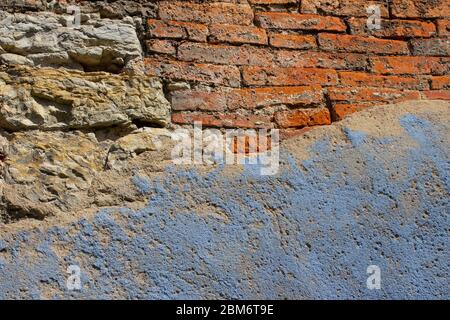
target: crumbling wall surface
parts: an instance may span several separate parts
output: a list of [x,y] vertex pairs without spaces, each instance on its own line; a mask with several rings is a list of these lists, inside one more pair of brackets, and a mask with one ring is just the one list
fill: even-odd
[[[97,1],[72,0],[5,0],[0,3],[0,298],[448,298],[449,190],[448,180],[450,55],[449,26],[449,1],[278,0],[167,1],[121,0]],[[202,165],[184,166],[173,163],[174,130],[191,128],[198,121],[204,128],[233,129],[269,129],[269,138],[279,129],[282,137],[280,170],[275,176],[262,176],[257,166]],[[381,290],[366,289],[367,269],[369,265],[381,267]],[[80,267],[82,290],[70,290],[67,284],[69,266]]]
[[[162,78],[166,96],[171,103],[173,124],[190,125],[195,121],[202,121],[204,126],[223,127],[276,127],[290,132],[303,127],[329,124],[365,107],[408,100],[427,99],[449,99],[449,79],[450,51],[449,30],[450,6],[448,1],[376,0],[367,1],[353,0],[302,0],[157,1],[7,0],[1,5],[7,15],[16,13],[12,20],[22,29],[28,25],[31,29],[24,36],[16,36],[16,42],[1,32],[2,47],[9,54],[4,60],[44,66],[48,65],[117,72],[129,69],[130,63],[141,55],[137,41],[141,41],[145,64],[142,68],[147,76]],[[65,21],[60,15],[73,11],[74,4],[82,11],[81,27],[71,31],[61,26]],[[43,29],[60,40],[59,45],[52,42],[40,42],[38,47],[32,45]],[[39,15],[51,9],[59,18]],[[38,17],[21,24],[29,15]],[[115,19],[115,26],[108,25],[108,19]],[[5,32],[12,32],[9,22]],[[135,37],[131,28],[134,23],[136,28]],[[24,17],[16,12],[28,12]],[[98,19],[88,16],[96,14]],[[30,24],[40,24],[31,28]]]
[[[125,202],[122,207],[110,208],[67,223],[47,223],[10,232],[0,240],[0,298],[147,298],[151,299],[222,298],[448,298],[449,253],[447,249],[450,238],[448,223],[449,104],[442,102],[415,102],[368,110],[327,128],[319,128],[282,144],[281,167],[277,177],[261,176],[255,167],[167,167],[162,175],[149,170],[142,170],[131,177],[122,173],[121,180],[131,179],[148,200],[142,208],[133,211]],[[66,286],[68,265],[79,265],[83,287],[81,291],[69,291]],[[377,265],[381,270],[381,290],[368,290],[366,286],[368,265]],[[143,155],[139,160],[143,169],[148,159]]]

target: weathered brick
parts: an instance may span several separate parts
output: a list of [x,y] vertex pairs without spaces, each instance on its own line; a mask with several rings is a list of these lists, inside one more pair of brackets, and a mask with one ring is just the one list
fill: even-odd
[[255,102],[257,107],[261,106],[276,105],[280,104],[300,106],[321,105],[324,103],[324,98],[321,86],[315,85],[317,86],[289,87],[260,88],[251,89],[255,96]]
[[429,91],[424,91],[422,92],[423,96],[427,99],[434,100],[450,100],[450,90],[433,90]]
[[310,35],[283,34],[273,33],[270,36],[270,45],[274,47],[284,48],[299,49],[313,49],[317,47],[316,41],[314,36]]
[[449,73],[450,59],[446,63],[442,58],[432,57],[404,57],[386,56],[384,57],[374,57],[370,58],[371,71],[382,74],[434,74],[439,75]]
[[216,45],[197,43],[191,43],[187,42],[182,44],[178,47],[178,59],[186,61],[194,61],[221,64],[244,65],[271,65],[273,60],[272,52],[265,48],[261,48],[244,46]]
[[339,74],[342,85],[347,86],[362,87],[366,86],[375,87],[400,88],[404,89],[417,90],[424,90],[429,88],[428,81],[425,79],[417,77],[410,77],[388,76],[376,75],[367,73],[359,72],[340,72]]
[[321,13],[329,15],[343,16],[358,17],[367,17],[368,15],[367,8],[372,5],[376,5],[380,7],[380,12],[382,17],[389,17],[389,12],[387,2],[382,0],[369,1],[353,0],[332,0],[334,1],[326,0],[301,0],[301,12],[306,13]]
[[188,22],[170,21],[166,21],[151,19],[147,19],[148,31],[148,35],[151,37],[167,38],[176,39],[188,39],[194,41],[199,41],[206,42],[208,34],[208,30],[207,26],[201,24]]
[[248,115],[238,114],[225,114],[219,113],[215,114],[197,113],[172,113],[172,122],[178,124],[194,124],[194,122],[201,122],[203,127],[232,128],[272,128],[273,124],[270,116],[262,115],[256,115],[252,114]]
[[156,53],[160,53],[164,54],[175,55],[176,53],[176,45],[172,41],[156,39],[146,40],[146,46],[148,51]]
[[146,58],[145,60],[146,72],[148,75],[180,80],[201,82],[224,85],[234,87],[240,87],[240,72],[238,68],[234,66],[229,66],[206,64],[199,64],[165,60],[164,61],[152,58]]
[[245,84],[257,86],[282,86],[305,85],[319,84],[324,86],[329,85],[333,85],[337,83],[337,74],[335,70],[329,69],[305,68],[286,68],[266,67],[268,68],[260,67],[244,67],[243,72],[243,79]]
[[413,20],[383,19],[381,21],[381,29],[369,30],[367,26],[367,18],[352,18],[348,20],[350,28],[352,34],[369,35],[373,35],[379,37],[399,38],[406,37],[432,37],[436,32],[436,28],[433,23]]
[[450,89],[450,76],[448,75],[444,75],[446,76],[442,76],[432,77],[431,89]]
[[188,110],[193,111],[220,111],[242,109],[252,109],[283,104],[293,106],[324,106],[324,98],[321,86],[303,86],[301,87],[271,87],[267,88],[237,89],[224,88],[217,90],[193,90],[175,91],[172,95],[171,100],[173,110],[180,111]]
[[209,42],[221,42],[238,43],[261,44],[268,44],[268,38],[265,29],[260,28],[251,26],[227,25],[223,24],[217,25],[218,24],[209,26],[210,34]]
[[438,31],[439,36],[444,37],[449,37],[450,35],[450,19],[443,19],[437,21]]
[[450,2],[446,0],[392,0],[391,7],[393,17],[408,18],[427,18],[450,17]]
[[[249,89],[236,89],[230,90],[227,94],[228,108],[233,109],[251,106],[251,108],[255,108],[271,106],[283,104],[283,105],[298,106],[319,106],[324,104],[324,98],[321,86],[282,87],[255,88]],[[242,102],[246,102],[243,107]]]
[[341,19],[335,17],[305,14],[282,12],[264,12],[257,15],[257,21],[263,28],[278,29],[305,30],[339,31],[343,32],[346,31],[346,26]]
[[412,47],[412,51],[413,55],[437,56],[450,56],[450,38],[433,38],[431,39],[412,39],[410,42]]
[[340,53],[318,52],[306,51],[308,52],[280,50],[275,53],[275,63],[282,67],[304,67],[309,68],[313,67],[348,70],[363,70],[367,68],[368,64],[368,58],[366,55],[354,53]]
[[382,105],[385,103],[375,102],[364,102],[362,103],[355,103],[351,104],[341,103],[333,103],[332,109],[331,112],[332,119],[335,121],[341,120],[348,116],[349,115],[354,113],[365,109],[372,106],[378,105]]
[[319,45],[323,50],[330,51],[352,52],[361,53],[395,54],[409,54],[408,44],[405,41],[391,40],[372,38],[354,35],[342,35],[321,33],[323,34],[319,34]]
[[328,94],[331,101],[357,102],[360,101],[374,101],[397,102],[407,100],[415,100],[420,99],[420,95],[418,91],[410,91],[394,89],[382,88],[372,88],[349,87],[345,88],[331,88],[328,90]]
[[321,125],[327,125],[331,124],[331,118],[329,110],[326,108],[309,108],[307,109],[297,109],[293,110],[281,111],[275,113],[275,121],[279,127],[284,128],[297,127],[301,128],[301,127]]
[[248,4],[241,4],[220,2],[204,3],[197,3],[177,1],[163,1],[159,3],[159,15],[161,19],[168,20],[174,20],[192,22],[212,24],[216,23],[246,25],[252,24],[253,20],[253,12],[251,8]]
[[226,95],[221,92],[217,92],[198,90],[179,90],[172,93],[171,99],[172,109],[176,111],[187,111],[185,110],[195,111],[199,110],[204,111],[224,111],[227,107]]

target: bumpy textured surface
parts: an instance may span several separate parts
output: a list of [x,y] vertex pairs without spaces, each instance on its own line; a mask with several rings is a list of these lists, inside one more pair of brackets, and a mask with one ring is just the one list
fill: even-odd
[[[449,103],[418,102],[369,110],[330,127],[317,129],[282,144],[282,162],[279,174],[274,177],[261,177],[257,166],[235,167],[167,167],[161,174],[147,168],[128,176],[122,172],[122,184],[130,180],[147,201],[136,211],[127,207],[105,209],[65,223],[52,224],[16,227],[0,240],[0,298],[302,298],[448,298],[449,251],[450,232],[449,225]],[[82,271],[83,291],[66,291],[66,270],[69,264],[78,264]],[[382,273],[382,289],[370,291],[366,287],[366,267],[372,264],[380,266]],[[139,159],[143,169],[149,158],[144,152]]]
[[[181,1],[145,0],[5,0],[0,2],[0,298],[449,298],[449,109],[449,96],[450,80],[449,1],[375,0],[185,0]],[[204,127],[280,129],[282,139],[280,172],[275,176],[260,176],[258,166],[178,166],[172,160],[174,129],[189,129],[199,120]],[[81,267],[83,290],[67,291],[67,267],[74,264]],[[367,266],[374,264],[382,268],[382,290],[366,289]],[[370,5],[380,8],[381,28],[369,29]],[[376,107],[340,123],[347,115],[372,106]],[[417,102],[379,107],[408,100]]]

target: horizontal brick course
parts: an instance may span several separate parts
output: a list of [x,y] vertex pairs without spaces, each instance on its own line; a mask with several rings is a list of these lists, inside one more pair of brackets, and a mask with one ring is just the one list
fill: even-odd
[[341,72],[339,73],[341,84],[348,87],[363,87],[361,86],[374,87],[397,88],[416,90],[425,90],[429,88],[428,81],[422,77],[422,79],[416,76],[412,77],[388,76],[379,75],[367,73],[359,72]]
[[371,71],[382,74],[436,74],[441,75],[449,72],[450,64],[450,59],[446,60],[435,57],[405,57],[387,56],[385,57],[371,57],[369,60]]
[[251,7],[247,4],[239,4],[222,2],[198,3],[182,1],[163,1],[159,3],[159,17],[164,20],[174,20],[190,22],[205,23],[215,23],[248,25],[252,24],[254,15]]
[[154,76],[177,80],[193,81],[209,83],[234,87],[240,87],[240,73],[238,68],[234,66],[228,66],[205,64],[196,64],[177,61],[161,60],[149,58],[145,60],[146,72],[149,76]]
[[363,35],[372,35],[377,37],[394,38],[430,37],[436,34],[436,27],[434,23],[414,20],[382,19],[380,29],[369,30],[367,26],[367,18],[350,18],[348,21],[350,28],[352,34]]
[[324,106],[325,102],[321,86],[302,86],[300,87],[280,87],[233,89],[227,88],[219,90],[191,90],[175,91],[172,95],[171,100],[173,110],[180,111],[184,110],[197,111],[218,111],[242,109],[252,109],[280,105],[287,105],[299,107],[314,106]]
[[249,26],[228,25],[222,24],[217,24],[209,27],[210,33],[210,42],[223,42],[238,43],[261,44],[268,44],[268,38],[265,30],[257,27]]
[[342,35],[321,33],[323,34],[319,34],[319,45],[321,49],[328,51],[334,51],[364,53],[389,54],[393,54],[404,55],[409,54],[408,44],[404,41],[380,39],[360,36],[356,35]]
[[372,5],[376,5],[380,7],[380,12],[382,17],[389,17],[389,12],[388,7],[386,1],[380,0],[371,1],[351,0],[335,0],[331,1],[327,0],[301,0],[301,12],[306,13],[321,13],[332,16],[334,15],[338,16],[359,17],[368,17],[367,8]]
[[429,0],[425,1],[421,0],[392,0],[391,8],[392,10],[392,14],[394,17],[409,18],[429,18],[446,17],[450,17],[450,2],[447,0]]
[[338,79],[336,71],[331,69],[303,68],[282,68],[274,67],[276,68],[254,67],[244,67],[243,72],[243,79],[245,84],[252,86],[292,86],[317,84],[324,85],[333,85],[337,84]]
[[310,126],[323,125],[327,125],[331,124],[331,118],[329,110],[326,108],[315,108],[311,109],[300,109],[285,111],[277,112],[275,115],[275,121],[279,127],[284,128],[288,128],[295,127],[300,128]]
[[299,49],[302,50],[309,49],[313,49],[317,47],[315,36],[307,35],[285,34],[275,33],[271,33],[270,36],[270,45],[274,47],[281,48]]
[[326,17],[318,15],[304,14],[281,12],[266,12],[257,14],[256,18],[261,27],[271,29],[280,29],[303,30],[340,31],[343,32],[346,30],[346,25],[341,19],[334,17]]
[[394,89],[380,88],[352,87],[345,88],[330,88],[328,92],[330,100],[335,101],[355,102],[360,101],[366,101],[397,102],[407,100],[411,100],[420,99],[420,95],[419,91],[410,91]]
[[208,28],[204,25],[196,23],[187,22],[171,21],[165,21],[153,19],[147,19],[148,33],[150,37],[166,38],[179,39],[188,39],[194,41],[207,41],[208,32]]
[[[172,105],[174,124],[188,125],[199,119],[213,127],[274,127],[282,129],[286,136],[294,135],[312,126],[329,124],[328,119],[335,121],[368,107],[412,99],[448,99],[450,66],[450,14],[448,1],[376,0],[232,0],[210,1],[157,1],[158,15],[147,20],[144,42],[148,57],[145,61],[146,74],[160,78],[168,85],[167,96]],[[368,24],[374,13],[373,6],[380,9],[382,28],[369,30]]]

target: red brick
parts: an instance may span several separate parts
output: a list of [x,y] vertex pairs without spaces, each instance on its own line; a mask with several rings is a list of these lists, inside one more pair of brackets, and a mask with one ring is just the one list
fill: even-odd
[[191,43],[187,42],[180,45],[178,49],[178,59],[186,61],[194,61],[220,64],[245,65],[257,65],[261,66],[266,65],[271,65],[273,59],[271,51],[265,48],[261,48],[242,46],[219,45],[215,45],[199,43]]
[[178,80],[202,82],[222,85],[234,87],[240,87],[240,72],[238,68],[234,66],[227,66],[207,64],[199,64],[176,61],[161,60],[150,58],[145,58],[146,73],[151,76],[155,76]]
[[366,53],[393,54],[408,54],[409,51],[407,43],[403,41],[372,38],[353,35],[347,35],[327,34],[323,33],[319,35],[319,47],[327,51],[336,51],[347,52]]
[[253,21],[253,12],[251,8],[248,4],[240,4],[220,2],[204,3],[197,3],[177,1],[161,1],[159,4],[159,15],[161,19],[168,20],[174,20],[192,22],[211,24],[220,23],[227,24],[250,25]]
[[350,86],[357,87],[369,86],[374,87],[398,88],[414,90],[422,90],[429,89],[428,83],[425,79],[421,79],[417,77],[410,77],[388,76],[377,75],[361,72],[340,72],[339,74],[342,85],[350,87]]
[[326,108],[311,108],[307,109],[299,109],[284,111],[280,111],[275,113],[275,121],[279,127],[283,128],[300,127],[312,126],[321,125],[327,125],[331,124],[331,118],[329,110]]
[[393,17],[408,18],[427,18],[450,17],[450,2],[447,0],[392,0],[391,7]]
[[431,88],[434,89],[450,89],[450,77],[449,75],[445,75],[445,76],[432,77],[432,81]]
[[313,49],[317,47],[315,37],[311,35],[307,35],[285,34],[275,34],[271,33],[270,36],[270,45],[274,47],[284,48],[299,49]]
[[360,101],[374,101],[397,102],[407,100],[416,100],[420,98],[420,95],[418,91],[408,91],[395,89],[379,88],[366,88],[349,87],[345,88],[330,88],[328,92],[329,97],[331,101],[357,102]]
[[223,114],[187,113],[174,113],[172,116],[172,122],[178,124],[194,124],[194,122],[201,122],[203,127],[233,128],[272,128],[271,117],[263,115],[254,115],[232,114]]
[[263,28],[278,29],[307,30],[315,30],[338,31],[346,32],[346,26],[341,19],[334,17],[307,14],[303,14],[283,12],[265,12],[257,14],[257,20]]
[[450,61],[446,62],[439,58],[429,57],[404,57],[387,56],[383,57],[370,57],[371,71],[378,73],[385,74],[435,74],[439,75],[449,73],[449,63]]
[[147,50],[151,52],[158,53],[173,55],[177,54],[176,53],[176,48],[175,44],[171,41],[165,40],[155,39],[151,39],[153,40],[147,40],[146,43]]
[[[301,86],[299,87],[275,87],[246,89],[234,89],[227,93],[228,108],[231,109],[246,107],[257,108],[278,105],[303,106],[301,107],[316,105],[314,106],[324,105],[324,99],[321,86]],[[244,100],[245,105],[241,105]],[[242,97],[246,97],[243,100]]]
[[430,22],[426,22],[411,20],[397,20],[393,19],[389,20],[385,19],[381,19],[381,29],[377,30],[369,30],[367,26],[367,18],[352,18],[348,20],[352,34],[369,35],[373,35],[379,37],[397,38],[408,37],[432,37],[436,32],[436,28],[434,24]]
[[148,28],[148,32],[149,36],[154,37],[162,38],[181,39],[188,39],[194,41],[199,41],[206,42],[208,34],[208,28],[204,25],[196,23],[187,22],[171,21],[165,21],[152,19],[148,19],[147,22]]
[[431,91],[423,91],[422,93],[426,99],[435,100],[450,100],[450,90],[433,90]]
[[413,55],[437,56],[450,56],[450,38],[433,38],[431,39],[413,39],[410,41]]
[[308,52],[280,50],[276,52],[275,62],[282,67],[304,67],[308,68],[313,67],[349,70],[365,70],[368,65],[368,59],[366,55],[354,53],[340,53],[318,52],[306,51]]
[[268,68],[260,67],[244,67],[243,72],[243,77],[244,81],[247,85],[262,86],[270,85],[271,86],[311,85],[314,84],[327,85],[333,85],[337,83],[337,74],[335,70],[329,69],[305,68],[280,68],[266,67]]
[[438,31],[439,36],[444,37],[449,37],[450,35],[450,19],[442,19],[444,20],[439,20],[437,21]]
[[220,42],[239,43],[262,44],[267,44],[268,40],[267,35],[265,30],[261,28],[251,26],[229,25],[222,24],[216,25],[218,24],[209,26],[210,34],[209,42]]
[[376,5],[380,6],[380,12],[382,17],[389,17],[389,12],[386,1],[380,0],[371,1],[353,0],[332,0],[334,1],[326,0],[301,0],[301,12],[308,13],[322,13],[328,15],[344,16],[357,17],[368,17],[367,8],[372,5]]
[[321,105],[324,103],[324,99],[321,86],[315,86],[293,87],[260,88],[252,89],[255,95],[255,101],[257,106],[277,105],[280,104],[300,106],[317,105]]
[[366,103],[348,104],[338,103],[333,105],[331,113],[332,117],[334,121],[342,120],[343,119],[349,115],[360,111],[372,106],[378,105],[382,105],[384,103],[376,102],[364,102]]
[[242,109],[253,109],[263,107],[278,105],[287,105],[300,107],[311,106],[320,106],[325,104],[321,86],[303,86],[301,87],[281,87],[245,89],[233,89],[225,88],[216,91],[212,90],[195,90],[175,91],[172,95],[171,100],[173,110],[180,111],[188,110],[193,111],[218,111]]
[[178,90],[173,93],[171,97],[171,101],[172,109],[176,111],[184,111],[186,110],[195,111],[199,110],[204,111],[225,111],[227,103],[226,97],[223,93],[219,92],[215,92],[199,90]]

